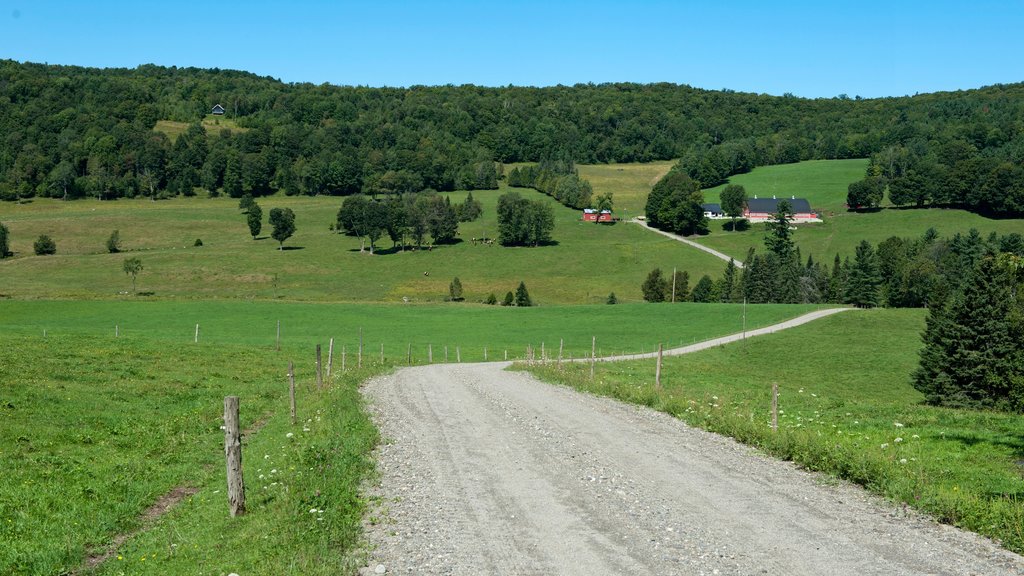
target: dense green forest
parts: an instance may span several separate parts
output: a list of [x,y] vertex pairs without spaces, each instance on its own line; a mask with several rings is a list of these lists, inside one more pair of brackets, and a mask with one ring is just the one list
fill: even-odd
[[[131,69],[101,69],[21,63],[9,60],[0,62],[0,195],[4,199],[35,196],[103,198],[192,194],[202,190],[239,196],[247,193],[336,194],[491,188],[502,163],[568,158],[581,163],[628,162],[682,158],[680,166],[704,188],[755,166],[811,159],[873,157],[873,170],[912,182],[938,164],[948,168],[942,180],[958,179],[959,190],[1020,189],[1024,134],[1024,84],[998,85],[975,90],[881,99],[807,99],[698,89],[672,84],[593,84],[542,88],[457,86],[377,88],[285,83],[245,72],[146,65]],[[980,210],[1020,210],[1013,202],[987,203],[944,193],[928,195],[923,202],[965,203]],[[174,138],[154,128],[160,120],[184,123],[189,127]],[[227,112],[221,125],[209,123],[212,106],[221,103]]]

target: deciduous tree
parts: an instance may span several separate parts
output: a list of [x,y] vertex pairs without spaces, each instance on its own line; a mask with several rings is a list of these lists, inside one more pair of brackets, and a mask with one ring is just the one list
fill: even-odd
[[124,259],[122,267],[124,272],[132,278],[132,289],[133,293],[137,293],[136,286],[136,280],[137,276],[143,269],[143,265],[140,259],[135,257]]
[[274,208],[270,210],[269,218],[269,222],[273,228],[271,236],[279,242],[279,250],[283,250],[283,242],[294,234],[296,229],[294,212],[289,208]]

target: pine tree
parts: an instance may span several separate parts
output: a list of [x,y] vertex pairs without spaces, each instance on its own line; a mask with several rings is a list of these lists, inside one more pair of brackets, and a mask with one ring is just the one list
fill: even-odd
[[861,308],[870,308],[878,305],[879,293],[882,281],[877,257],[870,243],[863,239],[856,249],[856,254],[854,264],[850,270],[846,285],[846,302]]
[[463,300],[463,288],[461,282],[458,277],[455,277],[451,283],[449,288],[450,296],[450,300],[458,302]]
[[709,275],[703,275],[694,288],[692,294],[692,302],[711,302],[714,296],[713,283]]
[[644,300],[651,302],[664,302],[666,299],[666,293],[670,288],[668,282],[664,277],[660,268],[654,268],[648,275],[641,287]]
[[525,283],[521,281],[515,292],[515,305],[518,307],[526,307],[533,306],[532,301],[528,293]]
[[672,286],[674,285],[675,289],[673,302],[684,302],[689,300],[690,291],[689,284],[689,273],[686,271],[680,271],[676,270],[672,279],[666,292],[666,299],[673,299]]
[[723,274],[719,287],[719,300],[722,302],[736,302],[735,298],[738,294],[737,290],[737,269],[734,260],[730,259]]
[[927,402],[940,405],[975,408],[987,407],[1024,409],[1024,333],[1020,305],[1016,303],[1014,279],[996,264],[996,258],[988,257],[981,260],[957,293],[947,300],[944,306],[931,308],[923,336],[924,346],[920,353],[920,364],[913,376],[914,387],[925,394]]
[[0,222],[0,258],[4,258],[10,255],[9,244],[9,231],[7,227]]

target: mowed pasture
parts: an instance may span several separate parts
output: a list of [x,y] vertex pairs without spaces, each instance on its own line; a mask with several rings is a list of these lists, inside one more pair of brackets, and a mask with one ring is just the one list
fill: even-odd
[[[594,380],[589,378],[589,365],[570,365],[560,371],[550,367],[531,368],[540,377],[587,391],[653,407],[710,430],[729,435],[773,455],[793,461],[806,468],[858,483],[877,493],[929,513],[940,520],[992,537],[1018,553],[1024,551],[1024,420],[1024,415],[939,408],[922,405],[923,396],[910,385],[910,375],[916,366],[926,314],[923,310],[880,310],[843,312],[796,328],[692,354],[664,359],[661,391],[655,390],[655,360],[597,364]],[[771,384],[779,384],[778,431],[771,431]]]
[[[251,302],[0,301],[0,466],[9,471],[0,477],[0,573],[64,573],[85,565],[89,556],[114,552],[96,571],[101,574],[245,574],[332,574],[359,561],[357,543],[364,506],[356,489],[372,468],[369,452],[377,439],[358,398],[358,382],[406,361],[410,342],[416,364],[427,362],[426,345],[432,345],[434,362],[442,362],[447,345],[449,361],[480,361],[486,346],[492,359],[524,356],[527,344],[556,357],[559,339],[565,338],[565,355],[587,355],[596,336],[599,354],[651,350],[656,342],[691,343],[742,329],[742,306],[685,304],[511,308],[464,305],[399,305]],[[250,513],[229,519],[224,480],[222,405],[225,395],[241,396],[242,426],[248,428],[243,458]],[[745,310],[748,329],[773,323],[807,312],[811,306],[753,305]],[[315,345],[319,342],[326,365],[329,337],[335,337],[333,386],[315,388]],[[167,515],[144,520],[146,508],[176,489],[186,490],[184,499]],[[287,362],[294,362],[298,387],[298,425],[289,423]],[[357,370],[359,334],[364,340],[363,369]],[[275,350],[277,320],[281,320],[281,351]],[[380,342],[386,343],[384,363],[379,360]],[[114,549],[117,535],[131,535]],[[199,343],[195,342],[194,323],[200,323]]]
[[[942,236],[952,236],[958,232],[965,233],[975,227],[985,236],[992,232],[1003,234],[1024,231],[1024,219],[993,219],[963,210],[936,208],[895,208],[886,200],[879,211],[851,212],[845,206],[848,185],[864,177],[867,159],[807,161],[795,164],[760,167],[747,174],[732,176],[728,182],[744,186],[748,196],[789,198],[793,196],[807,198],[823,219],[822,223],[798,224],[793,236],[805,258],[809,255],[830,264],[836,254],[853,257],[856,246],[863,239],[876,245],[890,236],[921,237],[928,228],[935,228]],[[762,250],[765,224],[754,224],[746,231],[732,232],[722,229],[729,220],[711,220],[709,235],[694,239],[703,244],[742,260],[751,246]],[[705,190],[706,202],[718,202],[723,185]]]
[[[497,238],[496,201],[503,190],[473,192],[485,208],[481,220],[461,224],[458,242],[425,250],[399,252],[385,235],[375,255],[360,251],[361,240],[331,231],[343,198],[276,196],[258,199],[265,217],[260,239],[254,241],[234,198],[181,198],[163,201],[137,200],[63,202],[42,198],[26,204],[0,204],[0,221],[9,227],[14,258],[0,261],[0,294],[15,298],[106,299],[128,296],[132,284],[121,268],[125,257],[140,257],[145,268],[138,277],[138,290],[156,298],[197,299],[235,298],[316,301],[440,302],[448,296],[449,282],[459,276],[468,302],[480,302],[493,292],[499,300],[523,280],[537,305],[603,303],[613,291],[622,302],[641,301],[640,285],[653,267],[686,269],[692,274],[720,274],[725,265],[714,257],[627,224],[602,225],[581,222],[579,214],[532,190],[519,189],[519,194],[553,203],[556,219],[553,245],[530,248],[474,243],[472,238]],[[297,231],[279,252],[266,219],[271,208],[288,207],[295,211]],[[56,256],[34,256],[32,244],[40,234],[49,234],[57,244]],[[119,230],[124,253],[108,254],[104,243],[114,229]],[[449,194],[453,203],[462,202],[466,192]],[[192,246],[198,238],[204,246]]]
[[595,196],[606,193],[612,193],[615,211],[618,216],[627,219],[644,214],[648,194],[653,186],[676,164],[672,161],[659,161],[650,163],[636,164],[577,165],[579,176],[591,183]]

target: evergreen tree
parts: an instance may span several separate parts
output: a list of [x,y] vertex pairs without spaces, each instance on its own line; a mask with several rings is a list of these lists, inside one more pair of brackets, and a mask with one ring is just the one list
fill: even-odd
[[533,306],[533,304],[524,282],[521,281],[515,292],[515,305],[518,307],[526,307]]
[[456,276],[450,284],[449,288],[449,292],[451,301],[459,302],[464,300],[463,295],[463,288],[461,282]]
[[878,305],[879,291],[882,279],[879,270],[877,257],[869,242],[863,239],[856,249],[856,255],[853,265],[850,269],[846,285],[846,302],[861,308],[870,308]]
[[828,302],[837,304],[843,302],[845,297],[845,275],[843,274],[842,261],[838,252],[834,258],[832,271],[829,277],[829,285],[826,297]]
[[513,292],[509,291],[506,294],[502,302],[502,306],[512,306],[515,301],[514,297]]
[[44,234],[45,235],[40,235],[34,243],[33,247],[35,255],[52,255],[56,253],[56,244],[49,236]]
[[667,297],[667,293],[670,289],[669,283],[664,277],[660,268],[654,268],[648,275],[641,287],[644,300],[650,302],[664,302]]
[[691,297],[693,302],[712,302],[714,297],[713,282],[708,274],[703,275],[694,288]]
[[737,268],[734,260],[730,258],[725,270],[718,289],[719,297],[719,301],[725,303],[732,302],[736,302],[736,297],[742,298],[741,292],[737,290],[738,286],[737,277]]
[[949,298],[944,306],[931,308],[923,336],[924,346],[920,353],[920,364],[913,376],[913,385],[925,395],[928,403],[956,407],[980,408],[984,407],[1007,408],[1024,411],[1024,321],[1021,312],[1019,282],[998,265],[996,258],[988,257],[980,261],[959,291]]
[[498,301],[496,296],[493,292],[488,294],[488,295],[483,302],[484,304],[489,305],[493,305],[497,304]]
[[668,288],[666,291],[666,300],[670,300],[674,302],[684,302],[689,300],[690,293],[689,282],[689,272],[676,270],[674,273],[674,277],[670,279]]
[[613,305],[617,304],[618,300],[614,292],[611,292],[607,298],[606,300],[606,304]]

